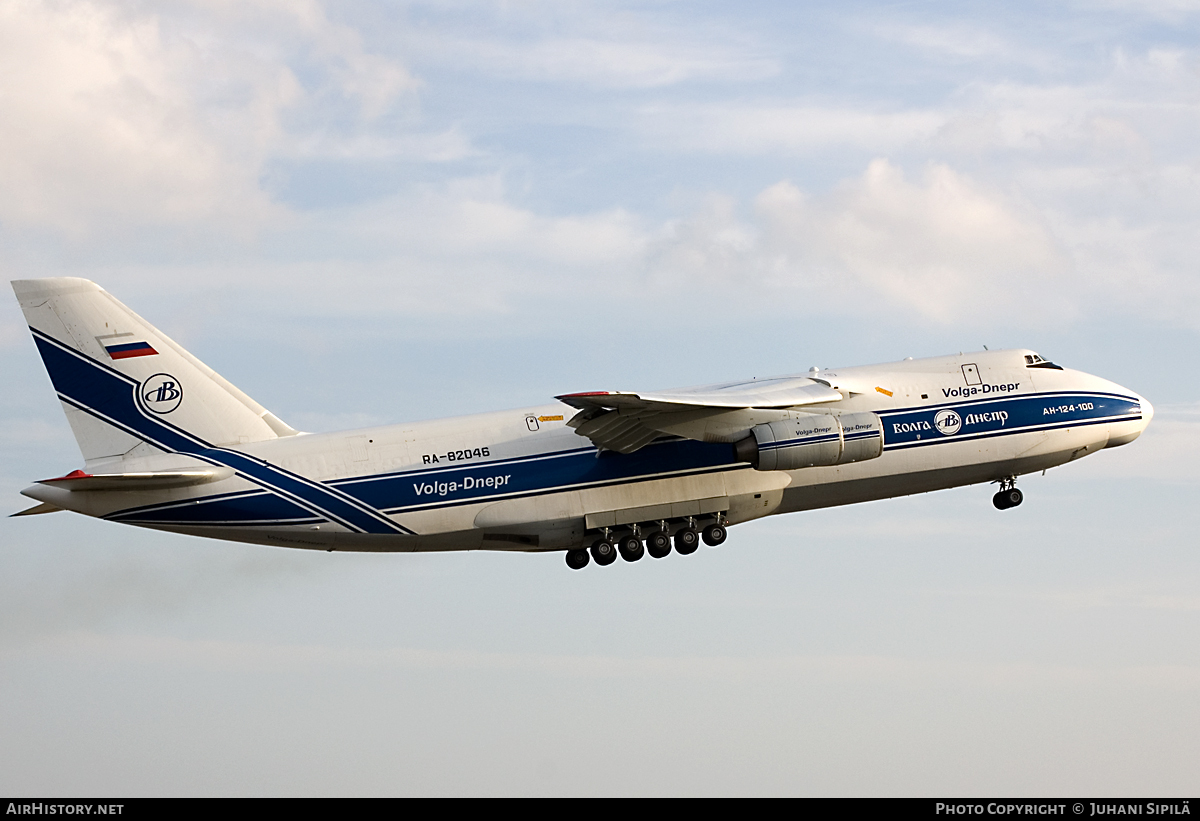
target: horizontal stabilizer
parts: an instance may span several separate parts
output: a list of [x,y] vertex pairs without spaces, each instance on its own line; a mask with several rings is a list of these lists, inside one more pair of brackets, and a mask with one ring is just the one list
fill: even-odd
[[121,491],[154,490],[189,486],[221,480],[234,475],[234,471],[226,466],[213,468],[162,472],[143,472],[112,474],[88,474],[78,470],[61,477],[39,481],[38,484],[74,491]]
[[48,503],[41,503],[32,507],[10,515],[10,519],[12,517],[35,515],[58,512],[64,509]]

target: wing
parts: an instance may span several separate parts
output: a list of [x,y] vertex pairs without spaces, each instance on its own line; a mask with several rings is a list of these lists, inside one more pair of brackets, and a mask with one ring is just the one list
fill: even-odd
[[772,379],[720,384],[650,393],[616,392],[605,391],[568,394],[556,397],[560,401],[580,410],[567,424],[600,447],[622,453],[634,452],[662,435],[676,435],[707,441],[735,441],[764,418],[773,419],[777,412],[840,401],[844,395],[821,380],[792,376]]

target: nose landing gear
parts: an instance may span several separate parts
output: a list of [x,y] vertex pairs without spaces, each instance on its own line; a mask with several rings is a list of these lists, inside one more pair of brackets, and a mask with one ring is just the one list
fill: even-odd
[[1017,506],[1021,504],[1023,500],[1023,493],[1015,487],[1016,476],[1010,476],[1000,480],[1000,490],[993,496],[993,503],[996,508],[1000,510],[1006,510]]

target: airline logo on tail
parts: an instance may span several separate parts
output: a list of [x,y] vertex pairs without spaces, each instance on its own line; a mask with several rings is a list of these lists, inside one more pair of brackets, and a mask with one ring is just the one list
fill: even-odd
[[146,407],[154,413],[165,414],[172,412],[180,405],[183,395],[182,387],[177,379],[169,374],[160,373],[152,376],[141,386],[141,397]]

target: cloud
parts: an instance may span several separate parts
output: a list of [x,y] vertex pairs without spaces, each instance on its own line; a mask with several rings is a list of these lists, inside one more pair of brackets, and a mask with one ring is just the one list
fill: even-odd
[[705,153],[775,154],[796,155],[837,146],[881,153],[931,139],[947,123],[947,113],[934,110],[889,110],[885,107],[841,107],[807,103],[779,103],[763,102],[752,104],[653,105],[642,107],[633,121],[641,134],[656,144]]
[[334,159],[346,161],[363,161],[384,160],[400,157],[414,161],[434,163],[452,162],[483,154],[459,128],[453,127],[442,132],[389,134],[369,133],[348,136],[318,132],[300,135],[274,152],[275,157],[296,160]]
[[1068,260],[1035,216],[1004,196],[943,165],[928,165],[919,181],[909,181],[901,170],[883,158],[872,161],[861,177],[845,180],[826,193],[812,198],[785,180],[766,188],[754,199],[755,222],[736,224],[729,206],[713,208],[691,221],[683,221],[660,246],[658,264],[680,276],[721,277],[757,283],[756,294],[771,294],[773,301],[820,303],[829,314],[898,311],[943,323],[953,323],[980,310],[1001,311],[1019,306],[1029,322],[1028,294],[1036,288],[1040,296],[1034,312],[1069,309],[1050,281],[1071,270]]
[[[466,68],[485,76],[563,86],[581,86],[602,89],[659,89],[690,82],[744,83],[774,77],[781,72],[780,60],[765,53],[759,42],[727,26],[707,24],[690,13],[683,19],[669,6],[632,11],[617,3],[501,3],[472,3],[462,7],[441,3],[423,9],[418,22],[415,14],[405,38],[406,47],[427,62],[448,65],[458,72]],[[459,19],[466,9],[471,23]]]
[[[394,55],[398,43],[458,72],[609,89],[659,89],[683,82],[762,79],[777,70],[763,43],[735,32],[722,40],[713,24],[674,28],[667,17],[569,10],[540,20],[528,7],[491,9],[498,28],[485,34],[442,10],[424,10],[376,39],[363,27],[331,20],[318,2],[201,0],[164,7],[79,0],[55,5],[14,2],[0,10],[0,69],[13,79],[0,92],[0,221],[25,252],[43,235],[86,237],[78,246],[105,251],[134,276],[159,277],[161,258],[139,272],[123,230],[194,232],[236,240],[189,269],[213,271],[211,280],[328,292],[333,274],[380,294],[369,308],[487,313],[513,311],[520,300],[562,300],[603,276],[602,301],[673,297],[698,287],[731,309],[764,310],[745,284],[770,294],[775,310],[823,299],[828,315],[897,314],[953,325],[984,306],[1033,324],[1050,315],[1064,322],[1094,306],[1196,323],[1186,304],[1200,293],[1191,265],[1198,243],[1191,228],[1200,210],[1193,142],[1200,109],[1182,96],[1195,78],[1195,55],[1177,47],[1110,52],[1101,76],[1081,84],[967,83],[941,98],[903,104],[779,96],[757,102],[715,94],[689,105],[687,95],[634,94],[613,109],[614,94],[594,95],[597,123],[619,136],[572,162],[593,173],[625,136],[634,162],[653,161],[657,149],[754,164],[756,179],[792,177],[761,189],[750,205],[701,173],[684,176],[687,188],[712,191],[691,214],[650,218],[636,208],[591,204],[578,211],[535,204],[544,191],[505,190],[546,135],[513,153],[509,136],[485,141],[477,111],[459,118],[450,95],[437,101],[455,116],[428,123],[412,112],[421,84]],[[888,36],[966,54],[1003,51],[1004,40],[980,30],[920,25],[892,27]],[[834,156],[840,168],[866,170],[830,184],[833,172],[813,158]],[[322,298],[322,310],[345,303]]]
[[790,183],[776,184],[759,195],[755,206],[768,228],[764,244],[780,277],[790,281],[802,272],[844,294],[865,293],[869,301],[882,301],[943,322],[982,309],[999,310],[1028,303],[1028,294],[1035,289],[1045,295],[1047,280],[1070,265],[1047,231],[1019,207],[942,164],[927,165],[921,182],[910,182],[899,169],[882,159],[872,161],[861,178],[842,183],[827,196],[812,204]]
[[238,293],[237,303],[271,312],[310,313],[316,316],[414,315],[495,316],[527,310],[531,304],[565,304],[575,299],[579,288],[591,279],[605,278],[606,293],[627,294],[641,264],[649,234],[639,219],[620,209],[565,215],[544,214],[514,203],[497,175],[408,188],[399,194],[351,206],[306,211],[271,233],[271,242],[288,250],[275,256],[192,263],[177,282],[164,281],[162,264],[122,269],[119,282],[105,286],[120,298],[120,289],[182,290],[193,305],[201,293]]
[[746,216],[735,199],[715,193],[704,198],[692,214],[655,225],[619,209],[571,216],[544,216],[511,203],[499,177],[464,181],[356,209],[350,214],[314,215],[309,230],[329,230],[376,260],[356,266],[381,307],[419,309],[513,310],[523,300],[567,299],[601,278],[604,302],[672,298],[681,293],[720,294],[726,310],[784,311],[819,301],[829,316],[900,313],[951,326],[984,311],[1010,313],[1018,323],[1036,322],[1051,313],[1061,320],[1077,310],[1072,262],[1036,213],[1023,203],[944,165],[928,164],[916,180],[885,159],[876,159],[859,176],[846,179],[826,191],[809,195],[785,180],[761,190]]
[[[69,233],[124,221],[181,222],[232,209],[261,219],[271,208],[258,191],[252,171],[208,137],[177,74],[185,56],[165,42],[154,18],[122,19],[109,9],[90,3],[59,5],[15,2],[5,4],[0,12],[0,70],[6,78],[0,97],[4,126],[0,127],[0,218],[9,223],[49,226]],[[285,74],[278,75],[268,93],[278,106],[296,94],[296,84]]]
[[[513,202],[500,174],[410,188],[401,194],[351,207],[311,210],[274,231],[274,241],[290,248],[285,257],[189,267],[188,289],[237,288],[243,299],[285,310],[327,314],[400,313],[479,315],[515,312],[529,306],[567,303],[586,291],[597,307],[676,299],[680,293],[719,298],[726,312],[783,313],[820,304],[823,315],[845,317],[903,315],[948,326],[976,321],[980,311],[1007,314],[1006,325],[1035,323],[1050,315],[1063,322],[1080,309],[1074,263],[1038,214],[1025,203],[942,164],[929,164],[913,180],[887,159],[875,159],[858,175],[811,194],[785,180],[759,191],[748,214],[742,202],[724,195],[708,194],[689,215],[655,223],[619,208],[567,215],[544,214]],[[115,288],[160,282],[162,268],[127,268]],[[1089,300],[1104,303],[1123,283],[1097,285]],[[358,297],[371,292],[369,305]]]
[[914,25],[898,24],[873,26],[873,33],[880,38],[899,42],[917,49],[924,55],[936,54],[959,60],[977,60],[983,58],[1002,58],[1010,61],[1023,51],[1012,42],[996,35],[993,31],[960,23],[949,23],[941,25]]
[[[1134,162],[1145,165],[1154,158],[1194,157],[1193,135],[1200,124],[1200,108],[1192,98],[1200,63],[1195,51],[1154,47],[1137,52],[1115,49],[1084,80],[1027,83],[981,75],[956,84],[953,92],[934,101],[904,104],[893,99],[831,102],[821,95],[744,101],[658,102],[641,105],[627,127],[655,147],[713,153],[751,155],[802,155],[831,150],[844,154],[847,149],[894,156],[901,152],[923,156],[968,155],[987,158],[988,163],[1035,160],[1042,166],[1084,162],[1104,166]],[[941,32],[948,41],[960,42],[949,32]]]
[[446,52],[457,55],[459,60],[505,77],[555,84],[579,84],[605,88],[660,88],[690,81],[744,82],[764,79],[778,73],[779,67],[773,60],[738,53],[719,43],[693,43],[630,39],[610,39],[604,36],[550,36],[524,42],[490,39],[445,41]]
[[302,117],[307,105],[326,104],[331,95],[355,101],[360,121],[378,117],[402,91],[415,87],[415,81],[395,62],[364,52],[356,32],[328,21],[316,3],[194,3],[144,11],[89,0],[52,4],[16,1],[0,6],[0,154],[0,218],[6,225],[39,227],[70,236],[94,235],[122,227],[176,226],[191,230],[206,224],[240,232],[281,219],[285,210],[272,203],[259,184],[262,163],[288,136],[290,118]]
[[[204,278],[206,288],[218,283],[290,293],[309,304],[289,306],[289,311],[507,314],[530,304],[567,303],[583,290],[601,305],[676,298],[680,293],[719,295],[727,311],[783,312],[818,301],[829,316],[900,313],[951,326],[980,311],[1010,311],[1019,323],[1035,322],[1050,311],[1061,319],[1074,309],[1064,292],[1072,282],[1071,263],[1039,219],[1019,202],[943,165],[929,165],[915,181],[885,159],[876,159],[859,175],[810,196],[787,180],[768,186],[754,198],[752,214],[742,215],[737,199],[709,194],[690,215],[656,224],[617,208],[575,215],[547,215],[513,203],[499,175],[426,186],[354,208],[310,212],[289,232],[302,261],[256,263],[253,272],[231,265]],[[307,242],[315,249],[354,249],[353,253],[326,259],[302,253]],[[370,306],[357,296],[372,293]]]
[[1123,12],[1135,16],[1179,24],[1189,16],[1200,11],[1200,3],[1195,0],[1104,0],[1096,4],[1090,3],[1084,4],[1086,8],[1103,7]]

